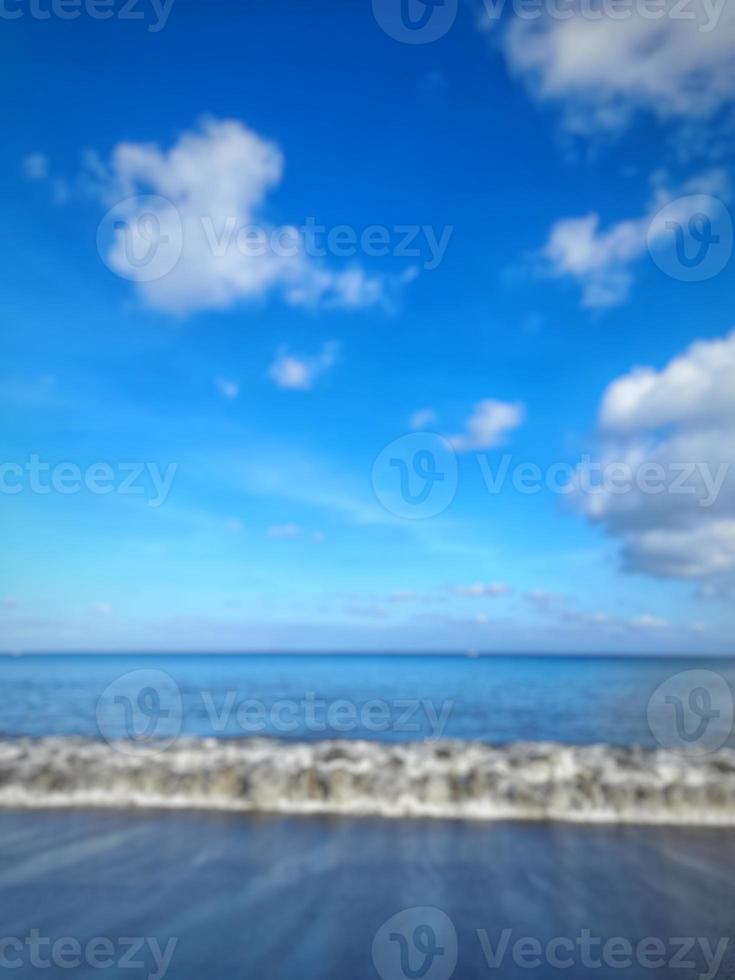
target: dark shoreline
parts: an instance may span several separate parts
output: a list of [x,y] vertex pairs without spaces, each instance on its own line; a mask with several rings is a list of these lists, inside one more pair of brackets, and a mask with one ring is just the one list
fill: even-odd
[[[476,935],[484,928],[495,946],[503,928],[545,942],[554,937],[576,937],[585,929],[604,938],[626,937],[633,943],[645,937],[710,937],[714,945],[732,932],[735,891],[735,831],[718,829],[404,820],[315,816],[308,819],[244,814],[174,812],[0,811],[0,886],[5,936],[25,936],[33,928],[50,937],[155,937],[162,949],[173,936],[178,942],[167,976],[172,980],[201,980],[201,976],[261,976],[273,980],[293,980],[294,976],[327,980],[376,980],[371,944],[387,919],[406,909],[429,907],[443,911],[456,928],[459,954],[456,976],[465,980],[558,975],[559,970],[531,971],[506,962],[502,970],[489,970]],[[614,970],[623,978],[670,976],[666,970],[639,970]],[[574,979],[609,974],[579,965],[562,973]],[[707,972],[699,960],[695,969],[676,969],[675,976],[690,980]],[[718,977],[726,978],[735,963],[730,941]]]

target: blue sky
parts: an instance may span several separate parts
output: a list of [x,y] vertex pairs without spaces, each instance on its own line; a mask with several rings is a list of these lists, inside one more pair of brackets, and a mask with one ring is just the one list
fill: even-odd
[[[460,2],[452,27],[429,44],[401,43],[378,25],[394,0],[310,4],[174,2],[164,26],[141,0],[142,19],[95,20],[83,6],[76,19],[36,18],[27,4],[7,2],[20,15],[3,23],[4,116],[2,377],[2,516],[6,546],[0,581],[1,647],[24,650],[325,650],[732,651],[731,585],[735,579],[734,386],[730,194],[735,66],[732,12],[722,10],[712,31],[700,21],[585,18],[523,20],[509,7],[490,25],[483,6]],[[296,230],[290,254],[243,254],[225,228],[300,229],[309,219],[326,229],[384,229],[389,254],[310,254]],[[607,465],[653,462],[667,474],[662,494],[597,492],[553,493],[544,482],[551,466],[571,474],[585,459]],[[444,477],[431,492],[456,491],[430,515],[395,503],[401,462],[420,483],[416,452]],[[511,475],[525,462],[543,474],[541,491],[522,494],[509,477],[498,493],[489,493],[482,472],[496,471],[506,456]],[[703,235],[716,238],[702,263],[677,263],[675,227],[693,256]],[[161,232],[169,238],[150,271],[127,261]],[[63,463],[79,492],[37,491]],[[95,465],[109,467],[111,492],[92,492],[83,481]],[[682,464],[692,493],[670,492]],[[47,475],[34,483],[28,471],[34,457]],[[404,255],[408,227],[420,253]],[[716,495],[701,478],[719,473]],[[163,496],[154,479],[172,476]]]

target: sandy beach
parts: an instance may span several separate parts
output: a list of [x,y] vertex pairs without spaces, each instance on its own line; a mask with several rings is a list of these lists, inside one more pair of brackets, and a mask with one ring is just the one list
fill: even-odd
[[[385,921],[403,911],[429,907],[448,919],[456,934],[456,976],[464,978],[550,976],[589,977],[591,964],[582,962],[584,936],[604,942],[627,940],[635,951],[643,940],[659,943],[661,967],[596,968],[596,976],[732,977],[735,953],[727,941],[720,962],[706,961],[731,930],[735,880],[735,834],[726,830],[578,826],[537,823],[480,823],[310,817],[258,817],[217,813],[0,812],[0,900],[3,911],[3,936],[21,938],[24,953],[5,948],[5,956],[21,956],[27,967],[31,929],[50,941],[42,955],[50,956],[51,942],[74,936],[84,958],[92,940],[107,939],[111,963],[105,971],[81,963],[76,976],[131,976],[120,960],[134,952],[140,976],[186,980],[207,976],[376,980],[375,939]],[[561,971],[546,963],[547,944],[554,939],[574,944],[574,964]],[[514,944],[530,937],[542,946],[542,968],[526,967]],[[692,937],[692,948],[685,956],[675,938]],[[425,975],[443,977],[440,960]],[[502,958],[496,966],[488,962],[489,951]],[[587,956],[601,955],[602,946],[590,947]]]

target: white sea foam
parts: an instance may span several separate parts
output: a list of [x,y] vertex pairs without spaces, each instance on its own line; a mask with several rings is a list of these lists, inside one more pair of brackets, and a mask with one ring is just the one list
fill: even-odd
[[687,758],[666,750],[532,743],[499,746],[451,741],[393,744],[359,741],[328,741],[292,743],[266,739],[238,740],[184,739],[160,752],[155,745],[130,749],[130,743],[109,743],[73,738],[0,739],[0,806],[18,808],[81,807],[217,809],[238,811],[458,818],[485,820],[524,819],[594,822],[710,825],[735,825],[735,750],[725,748],[702,759]]

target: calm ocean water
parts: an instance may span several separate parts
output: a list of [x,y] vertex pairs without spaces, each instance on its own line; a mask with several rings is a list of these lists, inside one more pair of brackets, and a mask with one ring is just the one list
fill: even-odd
[[[105,715],[101,734],[97,708],[105,691],[135,699],[141,687],[140,670],[169,675],[181,695],[181,709],[175,720],[177,732],[200,737],[233,737],[260,734],[301,742],[333,737],[379,741],[410,741],[432,737],[500,743],[527,741],[657,747],[648,719],[648,701],[664,681],[692,668],[717,672],[735,692],[735,661],[669,658],[518,656],[467,657],[433,656],[222,656],[121,656],[65,656],[0,657],[0,736],[78,735],[90,738],[127,736],[125,712],[109,710]],[[345,701],[353,708],[340,711],[336,703]],[[369,708],[377,700],[382,708]]]

